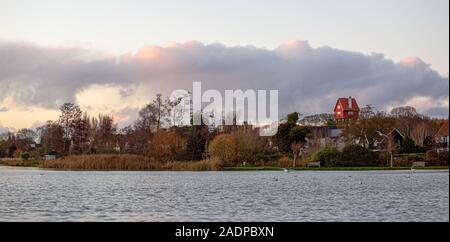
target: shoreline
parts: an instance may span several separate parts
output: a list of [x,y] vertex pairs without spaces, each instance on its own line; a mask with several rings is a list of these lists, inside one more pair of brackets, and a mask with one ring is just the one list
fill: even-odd
[[[394,168],[388,167],[325,167],[317,168],[319,167],[311,168],[301,167],[293,168],[289,168],[267,167],[225,167],[220,171],[284,171],[286,168],[290,172],[313,171],[404,171],[411,170],[411,168],[405,167],[392,167]],[[420,167],[414,169],[416,170],[449,170],[449,166],[432,166],[428,167]]]
[[[162,171],[194,172],[217,171],[237,171],[241,172],[246,171],[250,172],[265,171],[297,172],[306,171],[403,171],[411,170],[411,166],[399,165],[393,167],[385,166],[348,166],[344,167],[336,166],[328,167],[324,166],[320,167],[311,167],[301,166],[293,167],[288,164],[278,164],[271,162],[264,164],[254,164],[250,165],[234,164],[225,164],[216,159],[209,159],[197,161],[175,161],[161,162],[148,157],[135,155],[81,155],[77,156],[69,156],[50,161],[33,159],[24,160],[20,159],[0,159],[0,166],[35,168],[45,170],[70,171]],[[449,170],[449,166],[435,166],[431,163],[427,163],[428,166],[414,168],[414,170]]]
[[[265,166],[247,167],[224,167],[220,169],[216,170],[192,170],[188,169],[184,170],[155,169],[75,169],[53,168],[47,168],[39,166],[39,163],[33,162],[28,164],[26,163],[22,163],[14,165],[10,165],[0,162],[0,167],[25,168],[35,168],[40,170],[59,171],[87,172],[125,172],[123,171],[138,172],[140,171],[145,172],[214,172],[245,172],[284,171],[294,172],[311,171],[407,171],[412,169],[409,167],[341,167],[315,167],[311,168],[301,167],[292,168],[270,167]],[[427,167],[418,167],[414,170],[449,170],[449,166],[431,166]]]

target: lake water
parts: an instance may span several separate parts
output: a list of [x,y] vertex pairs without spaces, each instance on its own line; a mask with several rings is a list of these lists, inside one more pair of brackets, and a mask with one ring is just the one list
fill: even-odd
[[307,171],[297,172],[162,172],[79,172],[53,171],[30,168],[18,168],[0,167],[0,221],[449,221],[449,171],[418,171],[414,173],[407,171],[384,171],[320,172]]

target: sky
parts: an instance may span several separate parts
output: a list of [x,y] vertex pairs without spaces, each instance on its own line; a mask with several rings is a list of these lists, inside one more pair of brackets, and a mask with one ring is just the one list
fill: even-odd
[[157,1],[119,0],[69,1],[65,0],[9,1],[0,0],[0,103],[0,131],[41,125],[45,120],[57,118],[57,106],[64,101],[74,101],[94,113],[111,112],[123,123],[132,122],[137,110],[150,100],[155,93],[187,86],[198,78],[215,88],[279,88],[283,107],[304,112],[327,112],[337,96],[360,95],[361,102],[374,104],[380,109],[388,109],[395,105],[412,104],[422,112],[435,116],[448,117],[448,96],[449,38],[449,0],[287,0],[273,1],[265,0],[189,1],[173,0]]

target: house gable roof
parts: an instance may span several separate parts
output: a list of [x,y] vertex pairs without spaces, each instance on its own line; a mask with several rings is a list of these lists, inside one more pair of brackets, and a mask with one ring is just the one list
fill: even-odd
[[443,122],[439,130],[436,134],[437,137],[449,136],[449,121],[447,120]]
[[389,135],[396,134],[400,136],[404,139],[406,137],[396,128],[394,128],[389,134]]
[[352,98],[352,108],[350,108],[349,103],[349,98],[339,98],[336,103],[336,105],[334,111],[336,112],[339,104],[342,108],[342,111],[360,111],[360,109],[357,102],[355,98]]
[[[391,137],[396,137],[392,135],[396,135],[396,136],[401,138],[401,140],[405,139],[405,137],[397,128],[393,128],[387,135]],[[379,140],[375,140],[374,143],[377,143],[377,145],[381,144],[385,142],[386,142],[386,138],[385,136],[381,136],[383,137]]]

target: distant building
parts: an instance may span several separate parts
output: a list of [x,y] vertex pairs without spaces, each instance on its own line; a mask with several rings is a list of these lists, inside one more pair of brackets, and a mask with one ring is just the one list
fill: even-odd
[[435,141],[438,153],[439,152],[449,151],[449,124],[448,120],[447,120],[443,122],[439,130],[436,134],[435,137]]
[[211,132],[217,131],[219,133],[230,133],[236,131],[241,131],[245,130],[249,131],[250,130],[259,132],[260,129],[261,128],[248,123],[247,121],[244,121],[242,125],[232,124],[234,125],[227,125],[223,124],[216,127],[210,126],[208,126],[208,130]]
[[115,152],[120,153],[121,153],[121,148],[119,144],[117,142],[114,148],[113,148]]
[[311,126],[310,129],[310,137],[307,138],[308,142],[308,146],[317,148],[332,147],[336,148],[342,151],[345,146],[345,141],[343,138],[341,129],[335,126]]
[[351,96],[347,98],[339,98],[336,103],[334,110],[335,117],[336,121],[340,122],[344,122],[348,121],[357,120],[359,116],[360,110],[360,109],[357,102],[355,98],[352,98]]
[[54,155],[45,155],[45,158],[43,158],[47,161],[55,160],[58,158]]
[[50,161],[52,160],[56,160],[58,157],[58,153],[56,151],[52,151],[50,152],[46,155],[44,156],[44,160]]
[[395,128],[387,135],[393,138],[392,139],[395,145],[400,147],[403,142],[403,141],[405,138],[405,136],[396,128]]
[[[401,147],[402,143],[405,138],[405,136],[396,128],[392,129],[393,130],[386,135],[391,138],[391,139],[394,150],[399,150]],[[386,137],[382,136],[379,140],[375,140],[372,148],[375,151],[383,150],[388,148],[388,142],[389,142]]]

